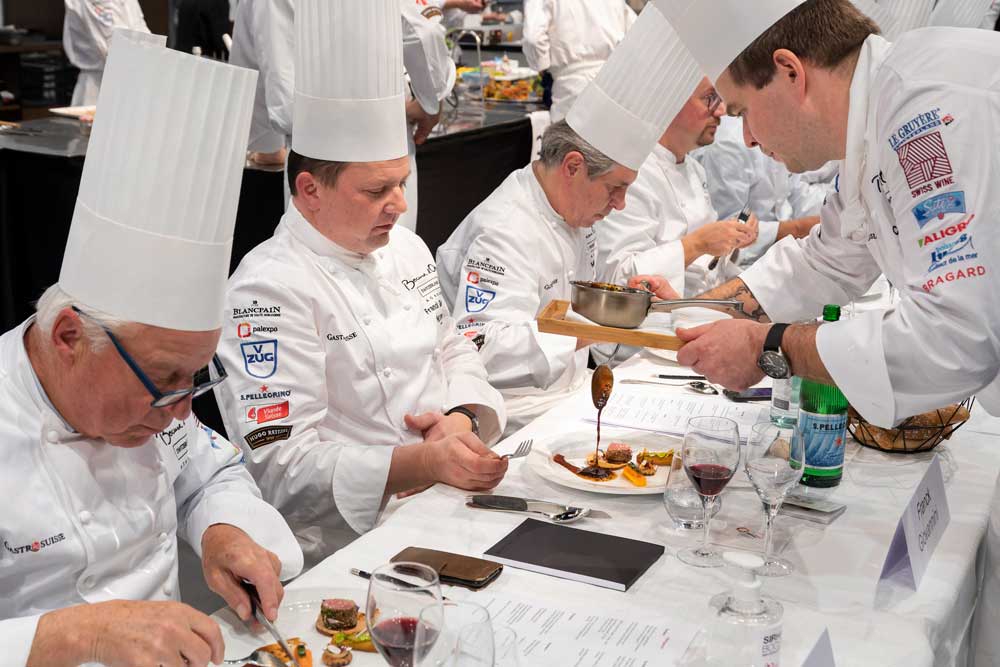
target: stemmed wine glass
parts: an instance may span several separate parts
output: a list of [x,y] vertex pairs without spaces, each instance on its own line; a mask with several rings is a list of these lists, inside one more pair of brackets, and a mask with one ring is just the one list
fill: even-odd
[[740,442],[737,422],[721,417],[694,417],[689,420],[682,447],[682,459],[685,472],[700,496],[704,514],[702,546],[681,550],[677,555],[682,562],[698,567],[720,567],[723,563],[721,555],[709,548],[710,521],[717,498],[737,470],[740,458]]
[[415,667],[494,667],[494,638],[492,624],[488,610],[482,606],[470,601],[449,601],[438,604],[430,604],[420,612],[416,635]]
[[[414,667],[414,654],[423,651],[425,647],[416,645],[421,612],[429,606],[442,607],[442,597],[438,575],[432,568],[421,564],[409,562],[398,562],[381,566],[373,571],[370,579],[366,606],[367,622],[373,644],[383,658],[393,667]],[[421,632],[422,641],[432,643],[436,637],[433,632]]]
[[793,572],[793,566],[785,560],[771,555],[773,522],[788,491],[797,484],[803,473],[804,448],[803,439],[793,437],[793,429],[780,427],[771,423],[754,424],[748,443],[745,460],[746,471],[763,505],[765,517],[764,565],[756,570],[761,576],[784,576]]

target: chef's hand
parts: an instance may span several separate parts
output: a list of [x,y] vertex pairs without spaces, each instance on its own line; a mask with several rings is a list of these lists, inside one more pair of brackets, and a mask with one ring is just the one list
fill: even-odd
[[420,105],[418,101],[414,99],[406,103],[406,115],[408,123],[415,124],[414,137],[414,141],[416,145],[422,145],[427,139],[431,131],[438,122],[440,118],[440,113],[430,115]]
[[714,257],[721,257],[730,254],[734,249],[744,247],[753,243],[757,235],[757,224],[756,217],[752,216],[750,221],[745,225],[733,220],[724,220],[706,224],[700,227],[686,237],[695,248],[694,257],[708,255]]
[[[647,289],[660,299],[667,300],[680,299],[681,297],[672,287],[665,277],[654,275],[636,275],[628,280],[627,286],[634,289]],[[648,283],[648,288],[641,283]]]
[[251,606],[249,597],[239,584],[245,580],[254,585],[257,590],[265,617],[272,622],[276,620],[279,606],[285,592],[279,578],[281,563],[276,555],[257,544],[242,530],[232,525],[219,523],[211,525],[204,533],[202,539],[202,563],[205,580],[209,588],[222,597],[243,621],[251,620]]
[[685,343],[676,356],[678,363],[691,368],[712,383],[720,384],[731,390],[742,391],[760,381],[765,376],[756,363],[762,351],[766,334],[771,325],[740,319],[720,321],[688,329],[678,327],[676,334]]
[[437,481],[465,490],[476,491],[487,491],[497,486],[504,476],[508,467],[508,461],[500,457],[490,449],[476,436],[471,433],[460,433],[443,439],[424,443],[425,460],[424,466]]
[[414,416],[407,414],[403,418],[407,428],[420,432],[425,440],[439,440],[454,434],[472,431],[472,422],[468,417],[460,413],[454,413],[450,415],[444,415],[440,412],[429,412]]
[[172,601],[113,601],[67,607],[41,615],[27,662],[26,667],[48,667],[89,663],[100,663],[109,667],[205,667],[210,661],[217,664],[224,659],[224,645],[220,628],[214,620],[185,604]]

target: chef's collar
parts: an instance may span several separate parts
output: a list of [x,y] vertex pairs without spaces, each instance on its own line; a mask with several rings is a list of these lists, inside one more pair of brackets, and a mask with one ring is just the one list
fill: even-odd
[[528,189],[537,208],[548,222],[564,226],[568,226],[564,218],[558,214],[552,206],[534,170],[534,161],[528,165],[528,166],[519,176],[523,187]]
[[65,429],[70,433],[76,433],[75,429],[65,421],[48,396],[35,371],[27,352],[24,341],[28,330],[35,322],[36,318],[32,314],[21,326],[19,330],[19,342],[18,355],[20,359],[18,366],[24,370],[24,376],[21,381],[30,380],[30,384],[24,381],[26,391],[30,392],[32,385],[36,391],[32,397],[37,406],[48,408],[59,420]]
[[325,236],[310,223],[295,206],[294,200],[291,200],[283,220],[290,232],[294,236],[316,254],[322,257],[332,258],[350,268],[361,269],[372,266],[376,263],[378,251],[366,255],[346,249]]
[[652,153],[657,161],[658,161],[662,164],[668,165],[673,168],[677,169],[688,160],[685,158],[684,162],[678,162],[676,155],[666,147],[659,143],[654,146]]

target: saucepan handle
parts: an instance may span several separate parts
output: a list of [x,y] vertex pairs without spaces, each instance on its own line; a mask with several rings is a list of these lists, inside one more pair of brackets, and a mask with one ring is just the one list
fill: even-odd
[[667,300],[653,301],[650,306],[650,311],[669,312],[678,308],[687,307],[700,307],[718,310],[722,310],[731,309],[739,312],[743,312],[743,302],[736,300],[694,299],[678,299],[674,300]]

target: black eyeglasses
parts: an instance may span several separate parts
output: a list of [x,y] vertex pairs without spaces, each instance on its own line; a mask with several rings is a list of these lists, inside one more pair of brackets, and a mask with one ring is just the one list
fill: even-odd
[[713,114],[723,101],[722,99],[715,90],[711,90],[710,92],[700,98],[705,105],[709,113]]
[[193,399],[204,394],[223,382],[229,376],[217,355],[213,355],[212,364],[218,376],[212,380],[208,365],[193,375],[192,387],[168,392],[161,392],[124,348],[116,336],[105,326],[73,305],[73,311],[99,325],[109,338],[121,357],[152,396],[151,406],[155,408],[164,408],[177,404],[190,395]]

